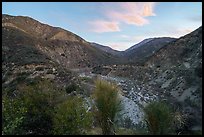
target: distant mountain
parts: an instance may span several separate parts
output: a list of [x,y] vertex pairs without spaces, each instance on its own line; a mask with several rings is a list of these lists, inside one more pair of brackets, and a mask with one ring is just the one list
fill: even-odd
[[95,43],[91,43],[91,45],[97,48],[113,55],[115,55],[119,57],[122,62],[120,63],[124,63],[126,64],[130,63],[132,64],[144,63],[147,59],[148,58],[158,51],[159,49],[163,47],[170,42],[171,42],[177,39],[175,38],[166,37],[163,37],[159,38],[149,38],[142,41],[137,44],[134,45],[127,49],[128,50],[122,51],[118,51],[111,48],[107,46],[102,45]]
[[148,42],[153,40],[153,38],[147,38],[149,39],[145,39],[137,44],[136,44],[132,46],[126,50],[125,51],[126,53],[130,52],[130,51],[135,49],[141,46],[142,46]]
[[147,58],[151,56],[155,53],[160,49],[162,48],[169,43],[177,39],[175,38],[166,37],[163,37],[159,38],[152,38],[146,39],[139,43],[135,45],[134,45],[128,49],[123,52],[124,57],[125,57],[132,63],[140,62],[144,62],[148,59]]
[[106,46],[92,42],[91,45],[104,51],[111,54],[115,55],[119,55],[121,52],[122,51],[118,51],[113,49],[108,46]]

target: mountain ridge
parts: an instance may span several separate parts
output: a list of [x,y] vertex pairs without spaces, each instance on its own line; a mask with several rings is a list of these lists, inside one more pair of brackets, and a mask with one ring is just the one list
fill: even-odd
[[[22,36],[17,34],[19,33],[25,35],[32,37],[35,46],[33,47],[37,48],[46,54],[54,59],[61,64],[69,68],[72,67],[84,67],[93,66],[97,64],[108,64],[112,62],[117,62],[116,58],[112,55],[98,49],[90,45],[90,43],[86,41],[82,38],[77,35],[63,29],[59,28],[54,28],[48,25],[42,24],[39,22],[33,19],[27,17],[3,15],[2,18],[2,26],[3,28],[7,28],[5,34],[11,35],[9,33],[9,29],[15,30],[15,29],[23,32],[27,34],[23,34],[20,32],[16,32],[15,36],[21,37]],[[78,56],[74,56],[74,54],[78,54]],[[60,45],[56,47],[55,45]],[[14,41],[18,41],[17,39]],[[34,27],[29,27],[32,26]],[[56,50],[55,52],[53,51]],[[52,57],[55,56],[54,58]]]

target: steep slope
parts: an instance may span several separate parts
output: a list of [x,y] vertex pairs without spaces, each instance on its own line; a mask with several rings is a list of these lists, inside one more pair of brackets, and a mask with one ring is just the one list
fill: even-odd
[[187,64],[190,63],[189,65],[193,63],[201,62],[202,58],[202,27],[199,27],[199,28],[192,32],[191,33],[179,38],[178,40],[174,41],[168,45],[161,49],[150,58],[146,64],[153,65],[161,64],[165,64],[165,67],[169,67],[171,66],[179,63],[180,64],[186,62]]
[[59,86],[65,86],[72,81],[78,84],[78,79],[75,73],[70,71],[70,69],[83,68],[93,67],[98,65],[105,64],[114,63],[117,58],[112,55],[98,49],[92,46],[87,42],[83,39],[76,35],[68,31],[58,28],[43,24],[31,18],[27,17],[18,16],[2,15],[2,83],[3,89],[7,89],[10,93],[14,93],[15,89],[18,84],[27,82],[39,77],[44,78],[52,79],[57,82]]
[[[27,17],[18,16],[2,15],[2,27],[4,28],[11,29],[16,31],[15,35],[22,38],[13,40],[18,42],[19,43],[24,43],[24,45],[28,45],[31,43],[26,43],[24,36],[31,38],[34,46],[32,47],[44,52],[42,53],[49,57],[54,61],[57,62],[65,67],[70,68],[87,67],[94,66],[100,64],[108,64],[113,62],[116,61],[116,57],[112,55],[102,51],[90,45],[90,44],[80,37],[68,31],[59,28],[48,26],[50,25],[43,24],[31,18]],[[8,36],[4,36],[6,37],[10,37],[9,34]],[[7,35],[7,33],[4,34]]]
[[12,27],[16,29],[18,29],[24,32],[29,34],[29,35],[37,38],[49,40],[50,39],[66,40],[73,41],[78,41],[85,42],[85,40],[84,40],[78,36],[70,32],[60,28],[56,27],[48,26],[50,25],[40,23],[40,22],[29,17],[21,16],[15,16],[7,15],[3,14],[2,17],[2,26],[4,27],[9,26],[7,27]]
[[191,130],[197,129],[202,127],[202,72],[202,26],[194,31],[168,44],[153,55],[149,59],[143,66],[132,66],[128,65],[124,66],[119,66],[112,71],[112,75],[116,75],[130,78],[134,79],[138,88],[136,92],[140,92],[144,93],[153,94],[159,96],[160,100],[165,100],[174,105],[175,105],[175,109],[180,109],[187,118],[187,128]]
[[191,33],[180,38],[167,46],[161,50],[151,57],[147,64],[151,69],[159,69],[159,77],[153,78],[152,81],[155,81],[155,85],[160,85],[162,90],[167,93],[174,97],[177,101],[182,103],[184,109],[184,113],[188,114],[189,119],[193,119],[188,123],[192,130],[199,127],[200,129],[202,126],[201,120],[202,122],[202,26]]
[[18,29],[7,27],[2,27],[2,89],[4,93],[5,89],[7,92],[11,93],[11,95],[15,93],[16,87],[18,85],[22,83],[26,83],[33,80],[35,78],[41,77],[42,78],[47,78],[52,79],[60,85],[64,86],[69,83],[73,80],[78,81],[75,79],[75,75],[61,66],[61,65],[54,61],[52,59],[37,48],[36,49],[36,44],[37,42],[35,38],[30,36],[29,34],[22,31]]
[[149,57],[155,53],[160,49],[166,45],[170,42],[175,41],[173,40],[177,40],[175,38],[163,37],[159,38],[152,38],[146,39],[135,45],[134,45],[128,49],[123,52],[124,57],[126,57],[131,63],[140,62],[145,62],[147,59]]

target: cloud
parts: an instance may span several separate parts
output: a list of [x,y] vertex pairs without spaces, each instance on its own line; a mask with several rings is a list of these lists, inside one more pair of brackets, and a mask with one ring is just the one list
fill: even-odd
[[119,24],[123,23],[128,24],[139,26],[142,26],[146,24],[149,24],[149,19],[148,21],[147,17],[152,16],[156,16],[156,14],[154,12],[155,3],[153,2],[118,2],[116,3],[109,3],[111,4],[103,3],[99,3],[102,5],[103,13],[103,20],[99,20],[91,22],[91,25],[92,31],[100,33],[107,32],[121,31],[120,30]]
[[147,24],[149,23],[148,20],[136,14],[122,13],[123,14],[116,12],[110,12],[108,16],[112,19],[117,21],[126,23],[127,24],[131,24],[139,26],[144,26],[142,25]]
[[148,3],[144,4],[144,5],[143,9],[144,7],[143,12],[143,16],[156,16],[156,15],[153,11],[155,4],[156,3]]
[[151,2],[142,3],[128,2],[122,2],[117,5],[118,9],[112,10],[107,9],[106,15],[109,19],[114,20],[119,22],[123,22],[127,24],[132,24],[138,26],[142,26],[149,23],[149,21],[144,17],[155,16],[157,15],[153,12],[155,5],[155,3]]
[[89,23],[92,25],[92,31],[99,33],[108,32],[113,32],[120,31],[119,24],[118,22],[112,21],[97,20],[93,21]]

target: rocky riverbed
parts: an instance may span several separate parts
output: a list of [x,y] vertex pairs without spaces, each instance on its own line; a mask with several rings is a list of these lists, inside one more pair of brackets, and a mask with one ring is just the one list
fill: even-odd
[[119,113],[120,117],[117,117],[121,119],[117,121],[119,121],[127,119],[129,119],[132,124],[135,125],[136,125],[142,122],[143,120],[144,113],[142,108],[149,102],[158,99],[157,95],[146,93],[142,92],[140,87],[136,85],[134,81],[130,79],[122,77],[112,76],[106,76],[97,74],[89,73],[80,73],[79,77],[84,78],[95,79],[96,77],[101,79],[104,80],[112,82],[116,84],[117,84],[121,91],[120,93],[121,101],[123,108],[121,112]]

